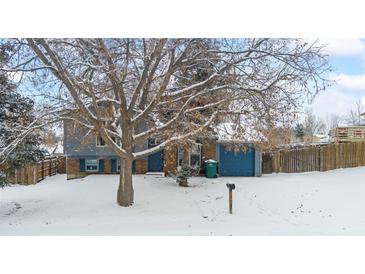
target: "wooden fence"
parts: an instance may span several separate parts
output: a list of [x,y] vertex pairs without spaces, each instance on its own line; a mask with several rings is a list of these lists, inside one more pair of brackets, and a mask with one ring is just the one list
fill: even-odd
[[280,150],[263,154],[263,173],[281,172],[288,173],[292,173],[314,171],[325,171],[340,168],[347,168],[352,167],[365,166],[365,142],[353,142],[349,143],[338,143],[322,145],[291,149]]
[[64,169],[65,165],[65,157],[61,156],[56,157],[49,157],[41,161],[36,164],[30,164],[23,167],[19,169],[14,170],[11,174],[9,174],[7,179],[12,183],[23,184],[34,184],[41,181],[46,177],[55,175],[58,173],[65,173]]

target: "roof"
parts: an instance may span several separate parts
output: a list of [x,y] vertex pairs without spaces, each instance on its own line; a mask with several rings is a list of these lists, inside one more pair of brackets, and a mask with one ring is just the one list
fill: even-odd
[[342,126],[338,126],[332,129],[345,128],[365,128],[365,125],[340,125]]
[[58,155],[63,154],[63,143],[60,141],[57,142],[57,143],[51,146],[49,145],[42,145],[41,148],[47,151],[49,155],[53,155],[58,154]]
[[233,142],[240,143],[244,142],[249,143],[253,143],[257,141],[252,137],[256,134],[255,133],[249,126],[244,126],[244,125],[231,122],[227,122],[225,123],[221,123],[217,125],[214,129],[216,133],[218,138],[217,142],[228,142],[235,143]]

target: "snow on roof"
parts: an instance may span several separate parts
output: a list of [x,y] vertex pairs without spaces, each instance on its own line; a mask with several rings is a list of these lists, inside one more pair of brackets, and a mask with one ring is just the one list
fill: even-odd
[[59,154],[63,154],[63,145],[62,141],[58,141],[55,145],[42,145],[41,148],[45,150],[50,155]]
[[253,136],[258,135],[251,128],[251,127],[231,122],[224,122],[226,123],[221,123],[219,124],[215,127],[215,131],[218,137],[218,142],[253,142],[258,141],[253,138]]
[[252,126],[240,124],[238,124],[231,122],[227,122],[225,123],[221,123],[217,125],[214,129],[218,137],[218,142],[232,142],[241,143],[239,142],[252,143],[257,142],[260,138],[260,133],[251,128],[253,127]]
[[342,127],[347,128],[357,128],[361,127],[359,128],[365,127],[365,125],[354,125],[344,124],[340,124],[336,127],[334,128],[344,128]]
[[204,162],[211,163],[215,163],[218,161],[211,159],[209,159]]

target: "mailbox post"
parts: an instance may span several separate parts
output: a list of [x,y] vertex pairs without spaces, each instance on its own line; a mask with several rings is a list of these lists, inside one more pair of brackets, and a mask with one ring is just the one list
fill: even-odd
[[235,188],[235,184],[228,184],[230,183],[226,184],[226,185],[229,190],[229,213],[232,214],[232,206],[233,202],[232,197],[233,199],[232,190],[236,189]]

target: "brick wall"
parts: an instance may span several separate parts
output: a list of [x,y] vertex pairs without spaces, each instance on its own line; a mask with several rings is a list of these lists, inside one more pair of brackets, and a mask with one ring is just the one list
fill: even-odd
[[63,156],[58,158],[58,162],[57,173],[61,174],[65,174],[66,172],[66,157]]
[[135,161],[135,173],[138,174],[145,174],[148,170],[148,163],[147,159],[139,159]]
[[[80,160],[78,159],[69,158],[66,160],[67,172],[67,179],[70,179],[81,178],[94,173],[86,172],[80,172]],[[145,174],[148,170],[148,161],[145,159],[138,159],[137,161],[136,159],[135,173],[138,174]],[[103,159],[104,161],[104,173],[102,174],[112,174],[111,169],[111,159]],[[94,174],[98,174],[100,173],[96,173]]]
[[111,160],[109,159],[104,159],[104,173],[107,174],[111,174]]
[[[169,172],[174,172],[176,171],[177,163],[177,146],[175,145],[169,147],[165,149],[164,168],[165,175],[168,175]],[[204,161],[210,159],[217,160],[216,157],[216,140],[207,139],[202,141],[202,170],[204,170]],[[189,155],[186,152],[185,155]]]
[[177,161],[176,155],[177,153],[177,147],[176,145],[172,145],[168,147],[167,147],[164,152],[164,166],[163,170],[164,172],[167,177],[170,172],[174,172],[176,171]]
[[217,160],[216,157],[216,141],[214,140],[205,140],[202,144],[202,161],[204,161],[210,159]]
[[86,172],[80,172],[80,163],[79,159],[73,159],[67,158],[66,163],[67,180],[68,179],[72,179],[85,177],[87,175]]
[[[163,170],[167,176],[171,172],[175,172],[177,164],[177,145],[171,145],[165,149],[164,154],[164,165]],[[81,172],[79,170],[79,159],[67,159],[67,179],[81,178],[91,173]],[[202,161],[210,159],[216,159],[216,144],[215,140],[204,140],[202,144]],[[148,170],[148,159],[137,159],[135,165],[135,174],[145,174]],[[104,174],[111,174],[111,159],[104,159]],[[202,165],[202,169],[204,169],[204,163]]]

